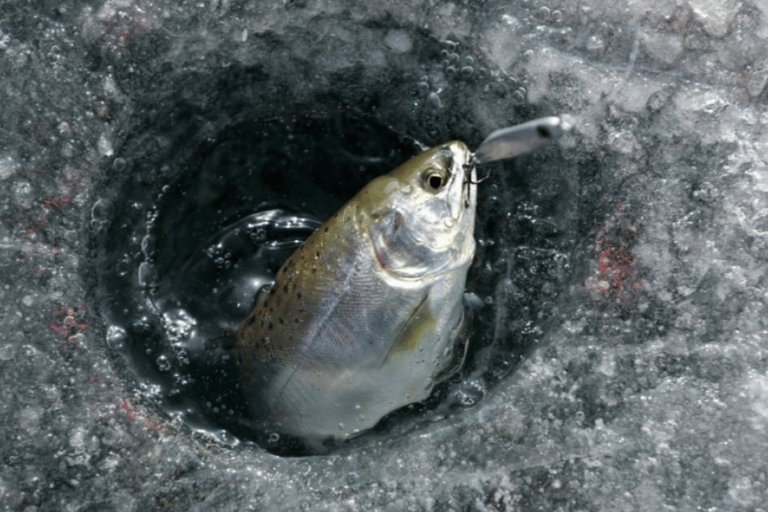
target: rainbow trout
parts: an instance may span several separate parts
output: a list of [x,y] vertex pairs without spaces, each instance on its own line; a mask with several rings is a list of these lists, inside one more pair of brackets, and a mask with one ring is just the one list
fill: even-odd
[[[394,170],[372,181],[313,233],[279,269],[272,287],[260,296],[256,306],[235,334],[241,381],[249,403],[250,413],[259,430],[302,439],[309,446],[322,452],[324,442],[344,440],[375,425],[384,416],[400,407],[427,399],[435,385],[453,375],[463,364],[466,344],[460,335],[464,321],[463,297],[467,273],[475,252],[476,171],[474,157],[463,142],[453,141],[419,154]],[[529,129],[504,135],[516,148],[496,154],[518,154],[537,146],[542,139]]]

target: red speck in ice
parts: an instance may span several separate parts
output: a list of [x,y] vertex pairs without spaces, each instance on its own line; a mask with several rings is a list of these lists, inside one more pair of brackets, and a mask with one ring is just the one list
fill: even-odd
[[623,284],[622,279],[628,276],[632,273],[633,258],[628,253],[626,248],[622,243],[618,248],[610,247],[603,250],[598,257],[598,272],[605,275],[610,279],[612,277],[611,287],[619,290],[623,289]]
[[603,249],[598,256],[598,271],[592,282],[587,286],[594,291],[604,294],[611,292],[616,293],[615,298],[620,301],[626,297],[621,292],[627,287],[636,291],[641,289],[640,283],[632,278],[634,259],[624,244],[620,243],[616,246],[611,246]]
[[148,420],[145,425],[150,428],[164,432],[165,432],[165,430],[163,426],[156,423]]
[[133,411],[131,407],[127,404],[127,400],[123,399],[120,404],[120,408],[124,409],[128,415],[129,419],[134,420],[136,419],[136,415]]
[[79,317],[86,309],[81,306],[76,307],[55,307],[53,311],[54,320],[51,324],[52,329],[62,342],[62,347],[71,348],[82,348],[80,341],[81,332],[87,330],[90,325],[84,319]]
[[612,298],[619,302],[634,298],[634,293],[642,290],[642,285],[633,275],[635,260],[631,250],[637,237],[634,225],[626,219],[625,207],[621,201],[615,201],[614,206],[617,213],[606,222],[598,226],[598,232],[595,240],[598,252],[597,265],[597,271],[587,280],[586,287],[590,290],[606,298]]
[[35,232],[35,228],[33,227],[28,227],[26,230],[27,234],[34,234]]
[[[126,413],[130,419],[134,421],[137,420],[138,416],[128,404],[124,398],[120,403],[120,408],[126,411]],[[165,432],[165,428],[161,425],[156,423],[149,420],[145,420],[145,426],[152,429],[157,430],[161,432]]]

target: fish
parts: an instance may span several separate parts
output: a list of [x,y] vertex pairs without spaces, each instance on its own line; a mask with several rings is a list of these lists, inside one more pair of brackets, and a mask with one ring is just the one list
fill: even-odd
[[[274,436],[299,440],[316,454],[373,428],[384,416],[403,407],[427,399],[435,387],[461,370],[467,350],[464,296],[468,271],[475,254],[474,230],[477,200],[476,157],[462,141],[452,141],[424,151],[387,174],[374,179],[313,233],[278,270],[273,285],[257,299],[256,305],[234,334],[240,384],[247,401],[251,427]],[[535,128],[528,126],[491,141],[497,146],[509,143],[505,154],[519,154],[527,147],[539,147]]]
[[474,227],[477,196],[474,157],[463,142],[453,141],[419,154],[391,172],[373,180],[320,227],[297,250],[277,272],[274,284],[261,296],[252,312],[235,332],[242,387],[252,403],[250,413],[266,431],[299,439],[316,451],[372,428],[383,416],[406,405],[427,399],[435,385],[455,374],[464,358],[464,348],[456,343],[465,319],[463,299],[467,272],[475,253]]

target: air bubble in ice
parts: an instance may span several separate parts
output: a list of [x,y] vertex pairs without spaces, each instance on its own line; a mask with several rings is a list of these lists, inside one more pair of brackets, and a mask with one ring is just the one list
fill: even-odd
[[254,232],[250,234],[250,239],[255,242],[259,243],[265,241],[267,238],[267,232],[264,228],[260,228]]
[[468,407],[473,405],[483,398],[487,391],[487,384],[481,379],[474,379],[461,383],[455,390],[453,396],[453,400],[458,404],[465,407]]
[[[163,314],[163,320],[165,328],[172,342],[176,343],[182,340],[189,338],[192,334],[198,322],[184,309],[174,309]],[[177,356],[181,359],[186,358],[186,353],[183,349],[178,351]]]
[[146,235],[142,240],[141,244],[141,248],[143,253],[148,256],[152,256],[156,249],[156,241],[155,237],[151,235]]
[[126,331],[120,327],[114,326],[110,326],[107,331],[107,335],[106,338],[108,346],[112,349],[118,351],[122,350],[124,348],[127,335]]
[[127,165],[127,161],[123,158],[118,157],[113,160],[112,166],[113,170],[117,172],[121,172],[125,170]]
[[105,157],[111,156],[114,152],[112,142],[109,137],[105,134],[101,134],[99,138],[97,143],[97,147],[98,151],[101,156],[107,156]]
[[168,359],[165,355],[161,355],[156,359],[156,363],[158,367],[158,369],[162,372],[167,372],[171,369],[171,365]]
[[435,110],[441,109],[441,101],[439,95],[435,92],[431,92],[427,97],[426,102],[429,107]]
[[621,132],[613,133],[608,138],[608,145],[615,151],[624,155],[629,155],[636,151],[637,143],[633,134],[629,131],[623,131]]
[[400,30],[390,30],[385,37],[384,41],[387,46],[398,53],[405,53],[410,51],[413,45],[413,41],[406,31]]
[[19,165],[13,157],[9,155],[0,156],[0,180],[4,180],[8,178],[17,172],[19,168]]
[[138,273],[138,282],[140,287],[146,287],[150,285],[153,279],[155,274],[154,269],[151,265],[146,262],[142,262],[139,266]]
[[597,35],[592,35],[587,38],[586,44],[585,46],[588,51],[594,52],[598,52],[603,50],[605,46],[603,39]]
[[471,66],[464,66],[461,70],[462,77],[467,78],[468,78],[472,75],[474,70]]
[[29,182],[23,180],[15,183],[12,188],[12,196],[16,205],[22,208],[27,209],[31,207],[33,203],[34,197],[32,186]]

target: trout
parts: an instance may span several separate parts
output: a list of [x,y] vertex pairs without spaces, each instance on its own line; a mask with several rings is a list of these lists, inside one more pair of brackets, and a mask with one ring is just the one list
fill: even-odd
[[[409,404],[425,400],[436,385],[458,372],[464,360],[466,344],[461,333],[465,320],[463,298],[467,273],[475,253],[474,227],[477,196],[475,158],[464,143],[455,141],[440,145],[414,157],[391,172],[373,180],[320,227],[300,247],[278,270],[274,284],[260,296],[254,309],[235,333],[241,386],[249,404],[251,421],[261,431],[298,438],[317,451],[371,428],[387,414]],[[493,138],[494,153],[506,158],[540,145],[542,132],[548,138],[559,134],[548,117],[546,133],[531,126]],[[498,149],[506,140],[509,144],[506,151]],[[485,162],[495,159],[486,151]]]

